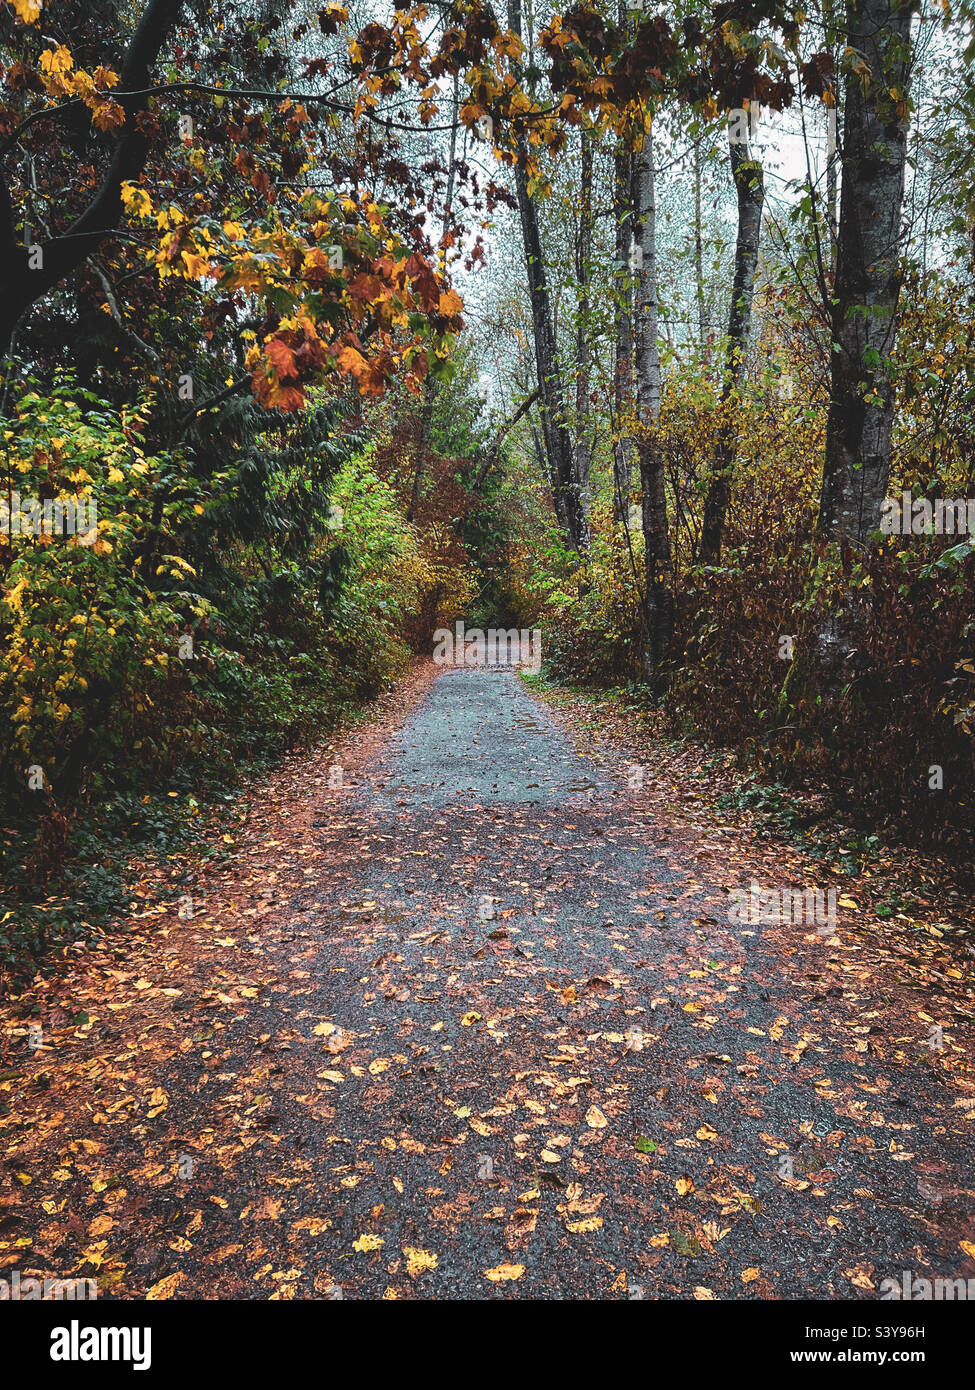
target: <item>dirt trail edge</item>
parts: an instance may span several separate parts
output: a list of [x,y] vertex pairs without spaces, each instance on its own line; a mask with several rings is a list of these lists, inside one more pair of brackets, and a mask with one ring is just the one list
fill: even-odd
[[878,1298],[911,1277],[974,1278],[972,970],[938,941],[877,943],[842,905],[836,927],[736,919],[734,890],[816,886],[784,845],[759,862],[726,826],[675,815],[662,782],[631,790],[623,766],[581,755],[561,725],[509,670],[424,670],[389,703],[385,716],[326,756],[293,759],[251,802],[251,818],[228,866],[193,888],[194,917],[181,920],[175,902],[154,902],[114,937],[85,949],[5,1011],[6,1061],[2,1075],[0,1267],[26,1275],[97,1278],[101,1296],[171,1298]]

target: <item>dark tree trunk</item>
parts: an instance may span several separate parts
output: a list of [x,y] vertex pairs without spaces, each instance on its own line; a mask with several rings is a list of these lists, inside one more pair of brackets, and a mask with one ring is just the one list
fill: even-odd
[[629,419],[633,404],[632,277],[628,262],[632,232],[631,197],[631,155],[624,147],[615,154],[614,215],[615,219],[615,267],[617,300],[615,312],[614,410],[616,429],[613,457],[614,475],[614,515],[618,523],[628,519],[632,479],[633,442],[629,429]]
[[[878,526],[889,477],[894,404],[886,363],[894,341],[900,283],[899,248],[908,130],[906,91],[911,53],[911,8],[888,0],[846,0],[846,30],[839,42],[856,50],[870,70],[869,80],[863,72],[850,72],[843,88],[840,199],[835,282],[832,297],[831,391],[818,526],[820,537],[839,544],[845,565],[853,549],[864,549]],[[851,681],[868,668],[863,633],[870,614],[862,591],[850,591],[824,616],[813,617],[802,638],[779,701],[780,718],[791,718],[795,709],[824,721]]]
[[754,286],[757,274],[764,193],[763,169],[760,163],[752,157],[747,143],[730,144],[730,164],[737,195],[738,221],[733,282],[721,396],[722,407],[713,467],[704,506],[700,559],[706,564],[715,564],[719,561],[725,521],[731,498],[731,484],[736,448],[733,400],[740,386],[751,320]]
[[[542,251],[537,210],[528,185],[529,146],[524,133],[520,132],[516,139],[515,182],[528,279],[538,384],[540,392],[539,407],[546,453],[553,482],[555,510],[570,545],[579,552],[588,548],[588,529],[580,498],[571,440],[566,417],[566,393],[557,354],[553,315]],[[509,28],[521,38],[521,0],[508,0]]]
[[911,7],[886,0],[848,0],[846,44],[862,56],[872,74],[869,81],[855,71],[847,77],[844,91],[840,207],[832,328],[831,395],[818,529],[824,538],[863,547],[878,527],[889,475],[894,404],[886,363],[893,344],[900,283],[899,248],[908,126],[906,89],[910,56]]
[[422,493],[423,479],[429,460],[432,421],[436,390],[434,377],[429,375],[424,379],[423,398],[420,416],[416,452],[415,468],[410,500],[407,511],[406,520],[412,523],[416,518]]
[[658,676],[661,665],[669,656],[673,632],[674,606],[670,583],[670,545],[664,472],[657,431],[661,390],[661,372],[659,351],[656,250],[656,211],[652,132],[648,124],[641,148],[634,152],[632,170],[633,248],[636,282],[633,324],[634,332],[634,370],[639,411],[638,446],[642,501],[642,523],[645,549],[644,590],[645,632],[644,662],[648,675]]

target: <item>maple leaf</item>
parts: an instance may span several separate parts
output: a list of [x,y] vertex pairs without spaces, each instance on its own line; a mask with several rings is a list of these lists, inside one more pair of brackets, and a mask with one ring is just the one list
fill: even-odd
[[382,282],[377,275],[360,272],[354,276],[347,286],[347,293],[354,299],[365,302],[379,299],[385,293]]
[[265,345],[265,353],[280,380],[285,380],[297,378],[299,374],[295,359],[295,353],[281,338],[276,337],[269,340]]
[[461,314],[463,307],[463,302],[455,290],[451,289],[439,295],[439,311],[445,318],[453,318]]
[[125,110],[119,103],[112,101],[98,101],[92,107],[93,113],[92,120],[99,130],[106,132],[124,125],[125,121]]
[[33,25],[38,21],[43,7],[43,0],[11,0],[12,5],[20,20],[26,24]]
[[58,44],[52,49],[46,49],[40,54],[39,65],[43,72],[52,73],[63,73],[69,71],[74,65],[74,60],[69,50],[62,44]]
[[357,349],[347,344],[338,352],[336,360],[338,365],[342,371],[358,379],[368,371],[368,365],[363,355]]
[[210,273],[212,268],[207,258],[198,254],[185,250],[180,253],[186,269],[187,278],[201,280]]

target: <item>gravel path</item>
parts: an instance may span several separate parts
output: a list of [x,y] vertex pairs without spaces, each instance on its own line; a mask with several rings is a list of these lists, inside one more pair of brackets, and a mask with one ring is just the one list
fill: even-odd
[[[177,946],[155,1016],[112,1016],[118,1035],[52,1048],[45,1091],[14,1114],[34,1135],[6,1122],[8,1162],[35,1179],[16,1195],[14,1233],[30,1232],[36,1267],[64,1272],[96,1244],[116,1295],[190,1297],[479,1298],[878,1298],[884,1278],[972,1275],[971,1108],[954,1066],[954,1032],[942,1068],[924,1052],[925,1024],[888,1015],[856,938],[729,922],[727,892],[750,872],[697,826],[677,827],[661,813],[665,787],[632,794],[620,769],[589,758],[509,670],[445,671],[403,725],[340,789],[317,776],[314,817],[291,844],[281,811],[267,811],[252,847],[250,898],[239,891],[196,932],[204,955]],[[42,1123],[62,1103],[75,1106],[70,1121]],[[249,905],[265,891],[273,903],[266,917]]]

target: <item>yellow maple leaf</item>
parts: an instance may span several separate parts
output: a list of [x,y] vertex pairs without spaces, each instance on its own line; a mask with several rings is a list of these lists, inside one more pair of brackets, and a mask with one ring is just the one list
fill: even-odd
[[463,302],[457,293],[452,288],[439,296],[439,312],[445,317],[454,317],[463,311]]
[[53,49],[46,49],[40,54],[39,64],[42,71],[57,74],[69,71],[74,66],[74,60],[69,50],[63,44],[59,44]]
[[124,206],[129,213],[140,218],[146,218],[152,215],[152,202],[146,190],[134,184],[130,181],[125,181],[121,189],[121,198]]
[[42,0],[11,0],[13,7],[21,21],[26,24],[35,24],[40,16],[42,8]]

